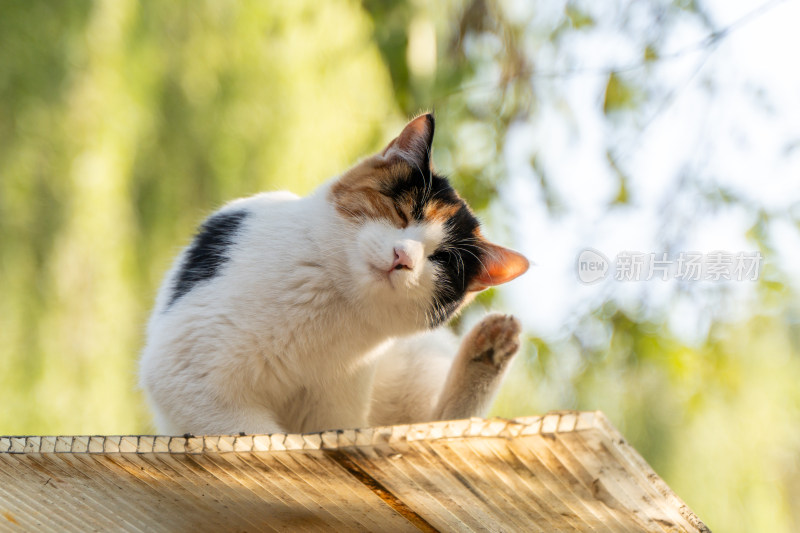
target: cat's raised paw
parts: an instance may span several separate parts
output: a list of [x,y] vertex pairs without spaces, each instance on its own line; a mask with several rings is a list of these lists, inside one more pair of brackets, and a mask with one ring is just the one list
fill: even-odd
[[488,316],[476,325],[464,341],[470,344],[469,349],[472,354],[473,361],[493,366],[501,370],[518,351],[520,344],[519,338],[521,330],[521,325],[518,319],[511,315],[492,314]]

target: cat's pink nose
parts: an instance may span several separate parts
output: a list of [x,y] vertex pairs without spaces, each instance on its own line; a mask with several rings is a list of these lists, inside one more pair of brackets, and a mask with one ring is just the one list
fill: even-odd
[[390,270],[413,269],[413,260],[409,255],[406,250],[401,247],[394,247],[394,260]]

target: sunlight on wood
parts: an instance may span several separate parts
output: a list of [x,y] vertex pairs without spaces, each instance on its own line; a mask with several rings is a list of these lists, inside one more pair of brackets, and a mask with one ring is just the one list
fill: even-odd
[[563,412],[517,419],[477,419],[294,435],[195,436],[104,436],[0,437],[0,517],[0,529],[16,524],[27,530],[70,530],[75,529],[177,531],[194,529],[243,530],[327,529],[331,530],[408,531],[498,530],[515,531],[709,531],[697,517],[667,486],[599,412]]

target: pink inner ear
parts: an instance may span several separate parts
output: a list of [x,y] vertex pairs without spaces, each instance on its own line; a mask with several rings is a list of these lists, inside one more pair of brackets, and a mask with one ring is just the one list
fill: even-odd
[[480,273],[470,284],[468,288],[469,291],[479,291],[487,288],[505,283],[514,279],[527,271],[529,267],[529,261],[522,255],[514,251],[488,242],[485,246],[485,253],[482,259],[483,267]]
[[382,155],[390,159],[393,156],[398,156],[411,162],[416,162],[418,165],[420,160],[426,159],[429,151],[433,136],[433,117],[427,113],[418,117],[407,124],[399,136],[389,143],[386,148],[382,151]]

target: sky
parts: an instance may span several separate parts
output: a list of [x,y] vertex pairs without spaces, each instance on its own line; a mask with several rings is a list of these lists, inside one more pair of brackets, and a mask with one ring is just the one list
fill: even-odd
[[[614,281],[614,259],[620,252],[669,253],[667,259],[675,262],[681,252],[758,252],[756,244],[745,236],[756,221],[755,213],[762,208],[774,217],[768,237],[776,252],[761,261],[783,270],[793,284],[799,283],[800,235],[796,221],[800,215],[800,69],[796,68],[796,52],[800,47],[796,23],[800,18],[800,1],[754,2],[717,0],[702,3],[714,29],[732,28],[712,46],[702,46],[711,31],[691,15],[670,17],[669,23],[654,24],[654,13],[646,11],[648,3],[618,3],[627,16],[608,8],[608,3],[585,3],[597,25],[585,32],[574,32],[556,47],[543,44],[534,55],[535,73],[532,82],[541,105],[528,121],[516,123],[508,132],[503,156],[510,175],[495,209],[512,215],[492,218],[515,221],[508,226],[519,249],[536,264],[530,272],[500,293],[530,332],[552,341],[568,335],[583,314],[608,298],[624,308],[668,323],[671,331],[688,343],[703,341],[712,318],[731,321],[749,314],[757,285],[752,281]],[[626,69],[625,74],[645,87],[636,111],[607,117],[602,109],[609,68]],[[587,286],[578,279],[576,260],[585,248],[597,249],[612,261],[607,279]],[[628,178],[629,205],[607,209],[619,192],[619,180],[608,163],[607,152]],[[526,17],[523,4],[516,3],[510,11],[537,27],[560,12],[539,9]],[[642,67],[641,52],[655,30],[660,61]],[[712,206],[703,195],[719,195],[720,189],[743,200],[742,205]],[[548,212],[540,182],[543,173],[560,208],[554,213]]]

